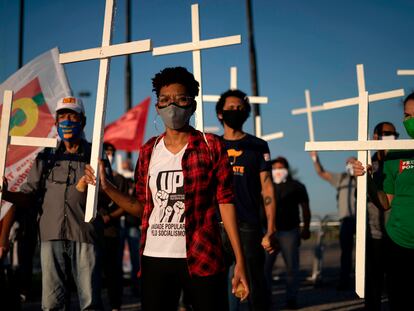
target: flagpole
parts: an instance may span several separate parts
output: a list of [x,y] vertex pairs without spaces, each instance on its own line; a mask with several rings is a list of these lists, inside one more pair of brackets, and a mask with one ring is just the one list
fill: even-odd
[[20,0],[19,17],[19,31],[18,50],[18,68],[20,69],[23,65],[23,49],[24,29],[24,0]]
[[[132,90],[131,85],[132,81],[131,70],[131,57],[129,53],[127,56],[126,54],[125,71],[125,112],[129,111],[132,107]],[[131,10],[131,4],[130,0],[126,0],[126,42],[130,42],[131,40],[131,18],[130,14]],[[132,156],[131,152],[126,152],[127,159],[131,160]]]

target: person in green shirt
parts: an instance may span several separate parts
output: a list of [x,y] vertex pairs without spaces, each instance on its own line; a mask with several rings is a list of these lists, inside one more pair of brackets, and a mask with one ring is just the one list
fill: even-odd
[[[390,310],[412,310],[414,307],[414,301],[411,296],[413,287],[412,283],[414,279],[414,161],[414,150],[406,150],[402,151],[389,151],[385,159],[384,168],[384,174],[383,191],[378,191],[370,176],[368,179],[368,188],[369,195],[373,201],[379,202],[384,209],[391,209],[389,218],[386,224],[386,262],[387,284],[389,299]],[[409,136],[414,139],[414,91],[404,99],[404,126]],[[353,165],[355,176],[360,176],[364,174],[365,170],[361,163],[357,161]]]

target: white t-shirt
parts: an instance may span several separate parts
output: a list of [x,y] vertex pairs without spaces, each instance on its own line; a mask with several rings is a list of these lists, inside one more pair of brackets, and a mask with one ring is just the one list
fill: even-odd
[[181,162],[187,145],[179,152],[176,154],[171,153],[165,146],[163,137],[155,148],[152,155],[149,168],[149,186],[151,191],[154,207],[149,219],[149,226],[147,230],[147,236],[143,255],[154,257],[173,258],[186,258],[186,248],[185,225],[184,209],[185,205],[184,180]]

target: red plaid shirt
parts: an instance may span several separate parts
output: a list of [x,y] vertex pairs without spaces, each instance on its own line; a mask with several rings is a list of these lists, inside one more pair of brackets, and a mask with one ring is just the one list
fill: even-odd
[[[212,134],[206,134],[207,144],[202,133],[192,128],[186,149],[182,159],[182,167],[184,178],[185,204],[185,224],[187,259],[190,275],[206,276],[215,274],[224,270],[224,263],[221,239],[217,217],[217,203],[233,203],[233,178],[226,151],[220,138]],[[145,245],[150,216],[154,207],[148,180],[149,164],[153,149],[162,137],[152,137],[141,149],[136,168],[136,187],[137,199],[145,204],[142,219],[142,232],[140,248],[140,255],[142,256]]]

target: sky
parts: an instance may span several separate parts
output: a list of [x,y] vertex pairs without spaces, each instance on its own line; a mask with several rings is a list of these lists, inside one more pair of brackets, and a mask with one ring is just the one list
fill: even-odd
[[[370,94],[403,88],[407,95],[414,90],[414,76],[396,76],[397,69],[414,69],[414,43],[412,39],[414,2],[410,0],[284,0],[252,0],[258,75],[259,95],[269,97],[269,104],[261,106],[263,134],[284,131],[283,139],[268,141],[272,157],[283,156],[287,158],[297,177],[307,187],[312,212],[315,218],[336,214],[336,190],[316,175],[309,155],[303,149],[308,136],[306,115],[293,116],[290,110],[305,107],[304,90],[309,88],[313,106],[324,102],[357,96],[356,64],[364,64],[366,89]],[[51,48],[58,47],[62,53],[101,46],[105,0],[68,0],[60,1],[34,0],[25,2],[24,45],[23,63],[26,63]],[[241,34],[242,44],[201,51],[203,94],[219,95],[228,89],[230,84],[230,66],[238,67],[238,88],[251,95],[251,86],[245,0],[199,0],[201,40]],[[151,39],[153,47],[182,43],[191,41],[191,4],[198,3],[185,0],[132,0],[132,41]],[[132,55],[132,80],[133,106],[150,96],[155,104],[155,97],[152,93],[151,78],[164,67],[183,66],[192,71],[192,52],[155,57],[150,53]],[[0,0],[0,84],[16,71],[18,64],[18,0]],[[315,141],[357,140],[357,106],[314,113]],[[87,137],[91,138],[95,105],[99,60],[64,65],[74,95],[88,90],[92,95],[84,100],[88,122],[86,129]],[[111,59],[106,118],[107,124],[124,114],[124,72],[125,56]],[[369,122],[369,136],[378,122],[387,121],[394,123],[402,138],[408,138],[402,124],[403,111],[402,98],[370,103]],[[334,172],[344,171],[346,158],[357,153],[349,152],[322,152],[319,157],[325,169]],[[125,42],[125,0],[119,0],[115,10],[113,44]],[[145,140],[163,131],[162,122],[151,105],[147,123]],[[216,117],[213,103],[204,103],[204,125],[221,127]],[[251,116],[244,126],[246,132],[253,133],[253,121]]]

